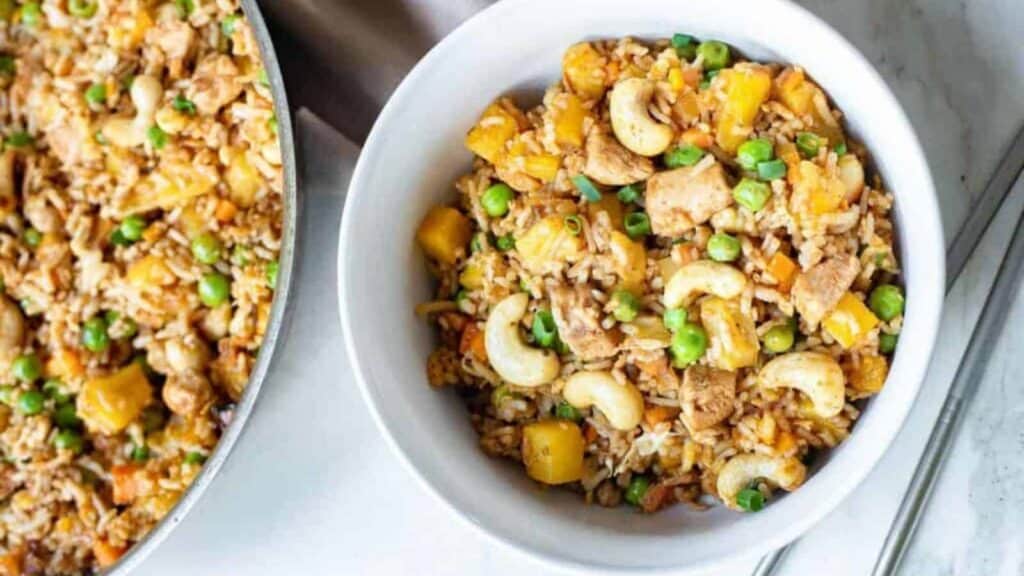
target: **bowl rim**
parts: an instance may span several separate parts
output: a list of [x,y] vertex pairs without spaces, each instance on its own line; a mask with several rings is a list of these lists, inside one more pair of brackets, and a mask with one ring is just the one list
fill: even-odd
[[[895,406],[890,416],[895,422],[874,435],[879,447],[869,452],[865,464],[829,484],[832,490],[819,500],[810,513],[766,536],[763,542],[739,554],[702,559],[687,565],[634,567],[587,562],[537,549],[525,542],[496,531],[459,507],[418,467],[393,434],[378,406],[373,385],[368,381],[350,309],[346,304],[356,270],[350,276],[350,248],[360,241],[353,236],[355,214],[366,195],[364,181],[370,177],[367,158],[376,156],[388,140],[385,131],[430,67],[477,28],[532,5],[541,4],[545,0],[505,0],[484,8],[462,23],[429,50],[403,79],[380,112],[366,141],[350,181],[340,225],[337,269],[339,313],[345,345],[361,395],[384,439],[416,481],[465,523],[515,553],[553,567],[578,573],[592,573],[596,570],[614,574],[700,572],[723,568],[742,559],[753,559],[785,545],[799,537],[830,513],[855,490],[878,464],[903,426],[923,383],[937,336],[944,300],[945,262],[941,248],[915,255],[915,265],[921,266],[936,281],[934,290],[924,292],[916,322],[927,341],[915,341],[916,366],[909,369],[920,376],[906,383],[888,401]],[[935,185],[920,142],[904,110],[882,77],[863,54],[829,24],[806,9],[788,0],[761,0],[760,4],[784,12],[785,17],[799,20],[801,24],[817,28],[834,49],[860,66],[864,79],[877,85],[885,107],[893,111],[897,124],[892,129],[907,133],[908,155],[914,162],[912,169],[922,177],[919,183],[921,205],[914,205],[914,215],[929,221],[931,238],[921,238],[938,247],[945,246]]]

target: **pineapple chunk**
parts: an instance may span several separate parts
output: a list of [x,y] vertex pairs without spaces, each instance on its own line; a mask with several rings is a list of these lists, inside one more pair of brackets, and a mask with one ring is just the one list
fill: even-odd
[[632,240],[624,233],[617,231],[612,231],[610,241],[610,250],[612,257],[614,272],[620,276],[622,288],[633,293],[642,293],[646,275],[646,267],[647,263],[646,250],[643,244]]
[[526,174],[543,182],[550,182],[554,180],[556,176],[561,163],[561,157],[549,154],[533,154],[524,157],[523,169]]
[[712,297],[701,302],[700,313],[702,323],[708,334],[710,342],[709,359],[715,367],[731,371],[755,365],[758,357],[759,344],[753,320],[739,309],[739,304],[735,301]]
[[585,244],[584,240],[581,236],[573,235],[561,215],[551,215],[540,220],[516,240],[516,249],[527,269],[536,274],[541,274],[554,268],[558,268],[565,262],[575,262],[582,255]]
[[530,477],[545,484],[556,485],[579,480],[582,476],[584,468],[583,462],[585,443],[581,430],[575,423],[561,419],[540,421],[525,425],[522,430],[523,436],[521,449],[523,462]]
[[147,32],[154,24],[153,20],[147,10],[143,9],[134,15],[124,14],[114,17],[113,24],[107,27],[107,44],[112,47],[124,51],[136,48],[143,40]]
[[863,302],[848,291],[842,297],[836,307],[823,321],[823,327],[831,336],[845,348],[849,349],[859,341],[879,324],[879,320]]
[[716,117],[717,142],[723,150],[732,153],[748,138],[761,105],[765,102],[769,95],[772,83],[771,73],[769,69],[762,66],[741,64],[731,69],[723,70],[719,75],[724,83],[725,100]]
[[846,186],[838,177],[827,176],[822,168],[812,162],[803,160],[799,164],[791,179],[794,189],[791,199],[791,209],[798,214],[809,212],[814,215],[820,215],[836,211],[843,206],[847,192]]
[[775,92],[779,100],[798,116],[810,116],[812,120],[811,130],[827,139],[830,145],[835,145],[845,140],[842,130],[828,106],[827,99],[823,91],[813,82],[807,79],[803,70],[799,68],[787,68],[778,77],[775,82]]
[[121,208],[127,214],[146,212],[157,208],[168,210],[188,204],[192,199],[210,193],[217,184],[218,178],[215,173],[188,165],[161,165],[158,169],[143,177],[128,194]]
[[563,57],[563,77],[566,83],[573,92],[588,99],[599,99],[604,95],[606,88],[606,60],[589,42],[582,42],[569,47]]
[[497,162],[504,153],[506,145],[526,124],[525,116],[509,99],[503,98],[493,103],[485,109],[477,123],[468,133],[464,142],[465,146],[472,152],[493,164]]
[[264,184],[262,176],[249,160],[245,151],[236,151],[228,155],[230,159],[224,177],[230,191],[230,199],[241,208],[248,208],[254,204],[258,193]]
[[86,381],[77,399],[77,410],[82,419],[90,430],[109,435],[118,433],[130,424],[152,400],[152,389],[140,364],[134,361],[114,374]]
[[138,288],[157,288],[167,286],[175,282],[176,277],[160,256],[148,255],[130,264],[127,273],[127,279],[129,283]]
[[471,290],[477,290],[483,287],[484,283],[484,270],[479,261],[474,257],[469,261],[459,277],[459,283],[465,288]]
[[472,234],[472,228],[469,219],[453,208],[444,206],[436,206],[430,210],[418,228],[416,236],[418,242],[429,257],[446,264],[450,265],[455,263],[460,253],[464,252],[465,247],[470,241]]
[[872,355],[860,357],[860,365],[850,371],[848,378],[849,385],[860,393],[869,394],[875,394],[881,391],[884,385],[888,372],[888,364],[885,357]]
[[565,93],[555,97],[552,108],[555,140],[559,144],[581,147],[583,143],[583,125],[587,112],[579,98],[575,94]]

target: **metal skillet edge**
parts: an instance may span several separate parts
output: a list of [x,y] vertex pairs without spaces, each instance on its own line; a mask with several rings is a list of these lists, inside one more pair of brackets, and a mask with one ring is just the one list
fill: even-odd
[[261,53],[261,60],[268,77],[278,124],[278,134],[281,150],[284,182],[282,235],[279,262],[280,266],[268,324],[257,358],[241,400],[237,403],[232,419],[203,468],[172,509],[142,540],[138,542],[114,565],[100,573],[109,576],[127,576],[136,568],[157,548],[188,514],[211,484],[232,451],[254,409],[270,365],[276,353],[278,340],[287,328],[288,317],[287,313],[291,302],[291,282],[296,264],[295,253],[298,217],[301,209],[299,200],[296,150],[292,121],[285,91],[284,81],[268,30],[256,0],[240,0],[241,7],[252,29]]

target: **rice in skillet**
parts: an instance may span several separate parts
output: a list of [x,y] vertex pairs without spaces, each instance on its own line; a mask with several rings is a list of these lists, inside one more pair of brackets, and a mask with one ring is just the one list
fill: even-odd
[[112,564],[170,510],[209,455],[243,390],[262,339],[273,294],[282,222],[280,153],[272,103],[254,37],[235,0],[45,0],[41,3],[0,0],[0,128],[4,141],[0,165],[0,407],[0,574],[89,574]]
[[677,34],[670,40],[643,43],[630,39],[577,43],[564,53],[562,81],[548,89],[540,106],[524,111],[506,97],[493,102],[466,136],[466,145],[476,156],[472,171],[456,181],[456,203],[431,209],[416,234],[438,280],[438,299],[419,307],[438,327],[441,342],[426,366],[432,386],[454,386],[465,397],[484,452],[520,462],[529,476],[545,484],[566,486],[607,507],[626,502],[648,513],[680,501],[702,508],[717,499],[734,510],[758,511],[776,488],[795,491],[806,479],[806,457],[844,441],[859,413],[856,402],[881,391],[901,324],[904,305],[889,213],[893,201],[877,179],[865,181],[866,150],[848,138],[822,90],[797,66],[742,61],[724,44]]

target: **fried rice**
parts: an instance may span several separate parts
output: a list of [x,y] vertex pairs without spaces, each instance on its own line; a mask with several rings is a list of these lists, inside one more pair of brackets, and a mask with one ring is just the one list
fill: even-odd
[[723,44],[680,35],[647,43],[629,38],[578,43],[565,51],[561,80],[546,91],[540,104],[525,110],[508,97],[498,97],[469,131],[464,142],[475,157],[471,171],[455,181],[456,201],[429,210],[416,234],[437,283],[437,298],[417,310],[437,327],[440,342],[426,363],[430,385],[456,389],[465,402],[484,453],[518,462],[539,483],[565,487],[605,507],[628,503],[647,513],[681,502],[701,509],[719,502],[737,511],[756,512],[780,489],[794,491],[805,481],[809,459],[848,437],[864,400],[882,390],[901,325],[904,304],[890,212],[894,200],[869,169],[868,151],[845,133],[840,112],[800,66],[748,61]]
[[0,1],[0,214],[0,449],[0,572],[7,574],[89,574],[114,563],[173,507],[212,451],[246,385],[265,330],[274,291],[282,229],[282,169],[273,103],[253,33],[236,0],[46,0],[40,2]]

